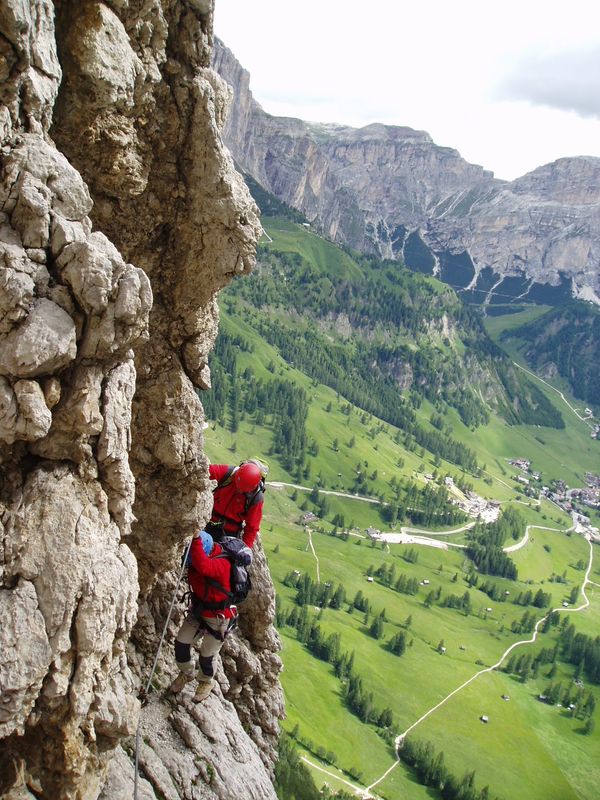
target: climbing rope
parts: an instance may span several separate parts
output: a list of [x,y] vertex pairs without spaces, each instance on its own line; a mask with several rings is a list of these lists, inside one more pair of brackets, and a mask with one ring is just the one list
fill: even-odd
[[[140,692],[138,696],[144,705],[147,699],[151,684],[157,664],[160,652],[177,595],[179,587],[186,565],[193,538],[190,538],[182,562],[177,582],[173,594],[167,616],[158,645],[150,673],[150,674],[144,687]],[[134,800],[138,798],[139,753],[139,747],[141,724],[141,712],[136,731],[135,744],[134,786]]]

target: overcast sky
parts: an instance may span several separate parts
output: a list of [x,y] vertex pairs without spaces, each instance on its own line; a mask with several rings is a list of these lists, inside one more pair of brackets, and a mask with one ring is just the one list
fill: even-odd
[[479,0],[308,0],[215,0],[215,31],[251,75],[250,87],[256,100],[270,114],[297,117],[308,121],[337,122],[359,127],[374,122],[401,125],[427,131],[437,145],[455,147],[466,160],[492,170],[498,178],[512,179],[559,157],[581,155],[600,156],[600,3],[596,0],[502,0],[496,3]]

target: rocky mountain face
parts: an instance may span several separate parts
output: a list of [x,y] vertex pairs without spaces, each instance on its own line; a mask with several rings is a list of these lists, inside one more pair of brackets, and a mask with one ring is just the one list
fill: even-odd
[[495,179],[491,173],[462,159],[456,150],[435,145],[427,133],[408,128],[373,124],[359,130],[337,124],[318,124],[268,115],[255,101],[249,89],[249,76],[222,42],[216,41],[213,59],[215,69],[233,87],[234,101],[223,135],[239,167],[285,203],[302,211],[315,228],[331,239],[385,258],[401,258],[414,269],[435,274],[479,303],[503,304],[518,298],[553,303],[574,296],[600,304],[600,158],[566,158],[540,168],[512,182]]
[[218,331],[217,292],[232,279],[251,270],[261,229],[255,206],[220,138],[231,90],[211,68],[213,0],[6,0],[0,5],[0,755],[1,798],[131,798],[134,794],[132,755],[139,730],[140,798],[275,798],[271,780],[282,706],[274,615],[274,591],[260,546],[255,561],[253,591],[238,631],[224,647],[218,689],[201,707],[191,703],[188,692],[180,699],[166,699],[164,690],[175,673],[171,644],[183,610],[178,606],[159,656],[148,702],[142,709],[137,694],[148,678],[173,593],[182,542],[205,522],[211,503],[206,457],[203,453],[203,410],[196,391],[211,385],[207,358]]

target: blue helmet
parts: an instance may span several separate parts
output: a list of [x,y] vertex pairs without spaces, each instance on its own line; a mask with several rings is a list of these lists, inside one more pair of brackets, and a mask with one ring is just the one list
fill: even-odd
[[206,555],[210,555],[212,551],[213,547],[213,539],[211,535],[206,531],[202,530],[200,536],[202,543],[203,549]]

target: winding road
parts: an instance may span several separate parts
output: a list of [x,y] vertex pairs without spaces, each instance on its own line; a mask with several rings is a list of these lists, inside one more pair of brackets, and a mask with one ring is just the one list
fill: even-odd
[[[338,496],[374,504],[382,505],[382,501],[378,499],[353,494],[330,490],[318,489],[319,494]],[[267,482],[267,486],[275,488],[291,488],[303,491],[311,492],[314,488],[283,482],[275,481],[273,482]]]
[[[589,578],[593,563],[593,546],[591,540],[587,539],[589,547],[589,560],[581,591],[585,602],[576,608],[565,608],[561,606],[548,611],[536,624],[531,638],[518,641],[509,646],[497,662],[493,665],[479,671],[449,694],[414,722],[401,734],[396,738],[395,742],[397,749],[407,735],[451,698],[473,682],[482,675],[493,671],[499,668],[509,654],[516,648],[522,645],[534,643],[537,639],[539,629],[549,615],[554,612],[569,613],[579,612],[589,607],[590,602],[586,592],[586,586],[590,583],[594,583]],[[366,799],[372,797],[370,791],[385,779],[390,772],[399,764],[399,757],[395,763],[377,780],[368,786],[362,797]]]
[[579,420],[584,422],[592,431],[594,426],[587,421],[594,418],[590,415],[584,416],[586,417],[581,416],[577,409],[573,407],[565,397],[562,391],[556,388],[546,381],[534,373],[512,360],[513,364],[531,377],[535,378],[549,388],[558,393],[563,401]]
[[[395,744],[397,750],[407,735],[411,732],[421,723],[443,706],[452,698],[483,675],[498,669],[513,650],[522,645],[532,644],[536,642],[540,627],[551,613],[557,611],[563,613],[573,613],[580,612],[589,607],[590,603],[586,590],[587,585],[600,586],[596,581],[589,580],[593,564],[593,545],[591,539],[586,536],[589,548],[589,560],[581,590],[584,601],[581,605],[575,608],[566,608],[562,606],[550,610],[536,622],[531,638],[515,642],[508,647],[496,663],[477,672],[471,677],[446,695],[443,699],[424,713],[403,732],[396,737]],[[399,757],[382,775],[365,789],[356,785],[315,763],[303,755],[302,760],[315,769],[341,782],[350,788],[356,795],[364,800],[377,800],[379,796],[371,791],[384,780],[400,763]],[[533,529],[545,530],[555,532],[563,532],[563,530],[544,526],[528,525],[522,539],[514,545],[504,548],[504,552],[513,552],[525,546],[529,540],[529,531]],[[473,526],[475,522],[461,528],[441,534],[436,531],[435,535],[448,535],[459,532]],[[425,533],[431,536],[431,532],[410,528],[401,531],[409,530],[413,532]],[[309,542],[318,564],[318,559],[312,543],[312,538],[309,531]]]

